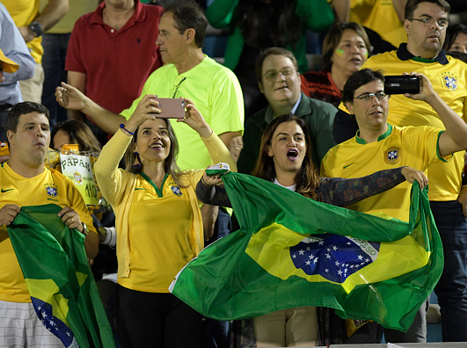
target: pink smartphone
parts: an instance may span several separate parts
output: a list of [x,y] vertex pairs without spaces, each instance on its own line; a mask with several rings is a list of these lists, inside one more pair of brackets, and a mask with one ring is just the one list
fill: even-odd
[[179,98],[157,98],[161,112],[160,114],[156,114],[157,117],[164,118],[174,118],[176,119],[185,117],[185,103],[183,99]]

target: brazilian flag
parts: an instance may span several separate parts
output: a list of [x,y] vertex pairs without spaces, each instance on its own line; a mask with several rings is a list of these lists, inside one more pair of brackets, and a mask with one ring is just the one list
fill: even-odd
[[62,208],[54,204],[47,205],[23,207],[12,224],[7,229],[26,282],[36,313],[47,329],[56,335],[63,343],[65,347],[115,347],[114,338],[91,271],[84,248],[84,235],[76,230],[70,230],[57,215]]
[[420,306],[431,293],[441,275],[443,267],[442,244],[429,205],[426,188],[423,192],[416,183],[412,186],[410,222],[403,222],[393,218],[370,215],[314,201],[282,187],[255,177],[229,172],[223,178],[227,192],[240,225],[240,229],[205,248],[199,255],[180,271],[170,288],[175,295],[205,316],[219,320],[234,320],[254,317],[278,310],[303,306],[316,306],[334,308],[342,318],[373,320],[388,328],[406,331],[411,325]]

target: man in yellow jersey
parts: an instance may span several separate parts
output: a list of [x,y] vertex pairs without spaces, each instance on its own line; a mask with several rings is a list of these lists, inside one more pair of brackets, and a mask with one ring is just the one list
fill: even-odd
[[31,102],[25,102],[14,105],[7,117],[6,129],[10,152],[9,162],[0,164],[0,262],[1,266],[0,275],[0,347],[34,346],[41,347],[64,347],[57,337],[47,330],[38,318],[32,305],[25,281],[7,231],[7,226],[13,222],[22,206],[41,205],[53,203],[64,208],[57,214],[67,226],[86,234],[85,247],[88,258],[93,259],[98,253],[98,236],[92,224],[92,219],[80,193],[71,180],[54,170],[45,168],[44,163],[50,140],[49,119],[49,111],[42,105]]
[[69,8],[69,0],[47,0],[48,2],[43,10],[39,13],[39,8],[41,0],[2,0],[2,2],[9,12],[25,41],[30,52],[36,63],[34,76],[30,79],[24,81],[20,81],[20,86],[23,100],[28,101],[41,102],[42,86],[44,79],[44,72],[41,63],[43,53],[43,49],[41,43],[42,39],[41,34],[49,29],[59,21],[67,12]]
[[[363,176],[376,171],[406,165],[425,171],[431,164],[447,163],[454,152],[465,149],[467,145],[467,125],[441,98],[434,90],[429,80],[422,74],[415,74],[420,77],[421,93],[414,95],[405,95],[404,98],[425,103],[437,113],[446,130],[428,126],[406,127],[398,127],[386,122],[391,114],[388,96],[384,92],[384,77],[380,72],[369,69],[363,69],[351,76],[344,87],[343,100],[350,114],[354,115],[359,127],[357,135],[331,149],[322,161],[322,174],[331,177],[340,177],[351,178]],[[410,187],[407,183],[349,207],[355,210],[370,213],[381,212],[404,221],[409,220]],[[385,330],[386,341],[392,342],[411,341],[423,342],[426,338],[426,319],[423,307],[407,334],[391,330]]]
[[[401,44],[398,50],[370,57],[361,68],[382,69],[385,75],[400,75],[404,72],[418,72],[427,76],[431,82],[434,89],[441,97],[456,113],[461,120],[466,121],[467,99],[467,65],[459,60],[446,55],[442,47],[445,39],[450,5],[444,0],[407,0],[404,25],[407,36],[407,43]],[[464,155],[458,151],[449,163],[436,162],[431,165],[428,172],[430,183],[429,197],[432,211],[444,245],[445,263],[444,272],[435,290],[441,309],[441,318],[443,334],[443,341],[467,341],[467,280],[466,271],[467,249],[467,226],[465,218],[467,214],[467,187],[462,188],[462,179],[461,175],[464,164]],[[427,104],[417,100],[412,100],[400,95],[393,95],[389,101],[391,111],[388,117],[389,123],[395,126],[431,126],[444,129],[444,125],[434,110]],[[351,129],[348,125],[341,127],[334,124],[335,136],[338,129]],[[338,113],[336,123],[342,120]]]

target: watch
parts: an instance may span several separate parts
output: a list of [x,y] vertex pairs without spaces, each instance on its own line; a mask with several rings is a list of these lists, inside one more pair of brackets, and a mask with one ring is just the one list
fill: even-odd
[[36,35],[36,37],[38,37],[42,35],[42,28],[41,24],[35,21],[29,25],[29,29],[35,33]]
[[82,222],[82,226],[83,228],[82,233],[86,236],[88,235],[89,231],[89,230],[86,224]]

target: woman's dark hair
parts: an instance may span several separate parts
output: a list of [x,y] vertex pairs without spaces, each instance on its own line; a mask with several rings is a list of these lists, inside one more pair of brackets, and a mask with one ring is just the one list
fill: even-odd
[[342,102],[344,103],[349,102],[353,102],[354,96],[355,91],[362,86],[367,84],[373,81],[378,80],[382,81],[384,85],[384,75],[379,71],[375,71],[371,69],[363,69],[358,71],[351,75],[344,86],[342,96]]
[[84,151],[101,152],[101,146],[99,142],[88,125],[83,122],[75,120],[68,120],[63,122],[58,123],[52,130],[51,135],[51,147],[55,149],[54,142],[54,137],[60,129],[68,134],[70,140],[70,144],[79,144],[79,151]]
[[246,44],[261,50],[267,47],[275,46],[282,47],[295,47],[302,35],[302,21],[296,13],[296,0],[278,1],[272,1],[268,4],[260,0],[240,0],[236,9],[236,26],[240,28],[242,36]]
[[454,24],[448,27],[446,34],[446,36],[443,48],[446,51],[450,51],[453,44],[459,34],[462,33],[467,35],[467,25],[462,24],[458,23],[459,24]]
[[352,30],[358,34],[363,40],[369,54],[371,50],[371,46],[370,41],[366,32],[362,26],[354,22],[350,22],[348,23],[336,23],[330,30],[325,37],[323,44],[322,51],[322,64],[321,68],[323,71],[330,72],[332,67],[332,61],[331,59],[334,52],[342,39],[343,33],[346,29]]
[[297,173],[295,178],[296,192],[302,195],[316,200],[317,198],[316,190],[320,183],[321,179],[314,168],[312,160],[311,143],[308,130],[304,121],[293,115],[287,114],[276,118],[269,123],[263,133],[261,140],[260,152],[259,157],[252,175],[272,182],[276,177],[275,168],[273,158],[268,155],[268,151],[271,144],[274,133],[279,125],[286,122],[295,122],[301,127],[306,141],[306,151],[301,168]]
[[[188,186],[184,183],[182,183],[181,176],[183,173],[179,168],[176,162],[177,156],[178,158],[179,148],[178,141],[176,137],[170,122],[165,119],[162,119],[166,124],[168,134],[171,144],[169,154],[165,160],[165,164],[164,168],[165,172],[169,174],[173,179],[176,184],[180,187],[185,187]],[[139,156],[135,151],[135,147],[140,127],[135,130],[131,143],[126,152],[124,158],[126,166],[126,170],[132,173],[139,173],[143,170],[141,161],[140,161]],[[135,162],[136,161],[140,162],[139,166],[134,166]]]

